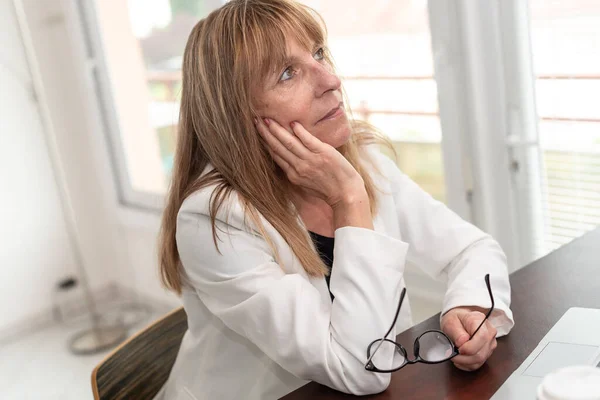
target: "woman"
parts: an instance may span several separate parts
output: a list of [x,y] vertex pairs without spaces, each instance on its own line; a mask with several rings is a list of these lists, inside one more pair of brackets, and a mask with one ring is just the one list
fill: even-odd
[[[384,334],[392,322],[402,288],[405,263],[414,262],[432,276],[448,281],[441,324],[442,328],[461,350],[452,360],[457,367],[471,371],[480,367],[496,347],[496,335],[507,334],[513,324],[505,256],[495,241],[428,196],[376,148],[382,141],[369,126],[347,118],[339,78],[335,75],[325,45],[325,28],[315,11],[289,0],[232,0],[199,22],[191,33],[184,53],[181,113],[172,184],[163,218],[160,249],[161,274],[167,287],[182,295],[189,326],[170,377],[159,397],[170,399],[275,399],[312,380],[347,393],[368,394],[384,391],[391,375],[365,370],[367,345]],[[497,307],[476,336],[469,339],[491,304],[482,276],[490,273]],[[409,305],[405,303],[391,337],[412,325]],[[391,362],[394,353],[382,348],[378,352],[379,362]]]

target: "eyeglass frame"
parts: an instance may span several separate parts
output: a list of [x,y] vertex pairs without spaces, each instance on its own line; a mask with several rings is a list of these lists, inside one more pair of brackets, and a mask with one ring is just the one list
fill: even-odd
[[[365,369],[371,372],[378,373],[391,373],[399,370],[409,364],[415,364],[420,362],[426,364],[439,364],[450,360],[459,354],[458,348],[448,335],[440,330],[428,330],[420,334],[415,340],[413,346],[413,360],[409,360],[407,350],[400,344],[387,338],[396,324],[403,301],[406,294],[406,288],[403,288],[395,315],[393,322],[385,335],[381,339],[377,339],[370,343],[367,349],[367,361],[365,364]],[[443,335],[452,346],[452,352],[450,356],[442,360],[436,361],[423,360],[419,354],[420,347],[419,340],[422,336],[429,333],[438,333]],[[399,367],[388,370],[383,370],[379,369],[373,364],[372,360],[384,341],[392,343],[396,348],[402,350],[404,358],[404,362]],[[495,304],[490,282],[490,275],[486,274],[484,279],[491,299],[491,307],[486,314],[485,317],[473,334],[471,334],[469,340],[471,340],[488,319],[494,309]],[[373,352],[373,354],[370,353],[372,347],[376,342],[380,342]]]

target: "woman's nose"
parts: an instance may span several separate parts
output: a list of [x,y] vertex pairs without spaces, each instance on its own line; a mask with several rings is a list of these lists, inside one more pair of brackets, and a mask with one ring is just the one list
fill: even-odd
[[341,81],[339,77],[335,74],[330,66],[325,64],[318,64],[315,68],[315,77],[316,83],[317,97],[319,97],[330,91],[335,91],[339,89],[341,85]]

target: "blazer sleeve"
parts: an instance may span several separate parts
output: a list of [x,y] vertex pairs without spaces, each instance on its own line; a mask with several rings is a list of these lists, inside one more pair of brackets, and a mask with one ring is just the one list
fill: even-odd
[[499,245],[492,237],[461,218],[442,203],[434,199],[399,169],[393,161],[383,154],[374,151],[371,155],[381,173],[388,179],[398,217],[402,240],[409,244],[409,248],[406,261],[418,266],[433,278],[448,282],[441,315],[457,306],[476,306],[490,309],[490,299],[484,279],[485,275],[489,272],[492,291],[495,303],[495,310],[490,317],[490,322],[498,329],[498,336],[506,335],[515,325],[510,307],[511,295],[505,254]]
[[[390,375],[373,373],[365,370],[367,346],[374,340],[381,337],[390,326],[399,297],[407,246],[404,242],[370,230],[352,227],[343,227],[335,231],[334,265],[331,280],[331,290],[335,297],[333,304],[328,304],[306,277],[296,273],[286,273],[275,261],[264,239],[252,231],[217,218],[217,228],[221,239],[218,252],[213,242],[210,218],[206,214],[193,211],[180,211],[178,217],[176,241],[188,284],[192,286],[207,308],[229,328],[248,339],[269,357],[285,369],[299,378],[318,382],[340,391],[357,395],[377,393],[386,389],[390,381]],[[376,357],[376,364],[391,366],[393,354],[381,348]]]

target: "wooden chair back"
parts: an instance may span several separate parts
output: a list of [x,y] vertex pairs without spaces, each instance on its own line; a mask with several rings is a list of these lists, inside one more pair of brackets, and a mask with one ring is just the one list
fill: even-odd
[[183,336],[188,327],[187,316],[183,308],[179,308],[164,316],[123,343],[101,362],[94,370],[92,374],[92,387],[95,400],[104,400],[139,399],[150,400],[156,395],[168,378],[180,347]]

